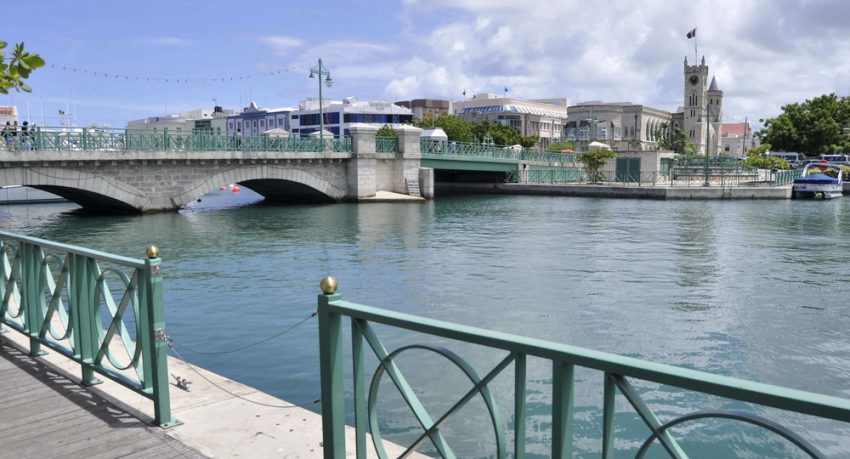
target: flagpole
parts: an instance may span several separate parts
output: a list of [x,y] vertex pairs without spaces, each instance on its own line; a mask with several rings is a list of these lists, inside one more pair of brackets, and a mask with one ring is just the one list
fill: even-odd
[[693,30],[695,31],[694,35],[695,51],[695,57],[694,59],[695,65],[699,65],[698,50],[698,37],[696,33],[696,28]]

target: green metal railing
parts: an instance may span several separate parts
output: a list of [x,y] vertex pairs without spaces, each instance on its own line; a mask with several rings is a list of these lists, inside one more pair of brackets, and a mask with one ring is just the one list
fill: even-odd
[[575,153],[566,153],[542,151],[537,149],[523,148],[482,143],[455,142],[437,141],[421,139],[421,154],[426,155],[432,155],[498,159],[525,161],[571,163],[576,161]]
[[[713,418],[731,419],[763,428],[785,439],[811,457],[823,457],[816,448],[803,438],[774,422],[749,412],[735,411],[699,411],[662,423],[631,382],[644,381],[843,422],[850,422],[850,400],[764,384],[585,349],[578,347],[466,326],[345,302],[336,291],[336,281],[327,277],[321,284],[323,294],[318,295],[318,303],[324,454],[325,459],[345,458],[345,414],[343,354],[343,317],[350,320],[356,458],[367,458],[367,434],[371,434],[373,447],[379,458],[387,458],[377,416],[378,389],[384,375],[388,376],[424,431],[400,457],[412,452],[422,441],[430,440],[442,458],[457,457],[440,429],[445,422],[476,397],[481,397],[489,414],[498,458],[508,457],[504,428],[508,420],[502,419],[489,387],[490,383],[511,365],[514,370],[514,445],[512,457],[524,459],[526,448],[527,384],[526,363],[528,356],[549,360],[552,369],[551,458],[572,458],[574,373],[577,367],[602,372],[599,384],[603,387],[602,426],[602,458],[614,458],[616,426],[614,422],[617,393],[623,396],[651,431],[635,457],[642,457],[656,440],[672,458],[688,457],[670,431],[671,427],[696,419]],[[428,351],[443,357],[462,370],[473,387],[437,419],[429,414],[395,361],[398,356],[410,350]],[[416,344],[406,345],[394,350],[387,349],[371,325],[377,324],[486,347],[492,352],[503,352],[500,362],[482,377],[458,355],[446,349]],[[369,382],[363,360],[369,348],[378,359],[378,367]]]
[[185,132],[121,129],[67,128],[39,127],[32,131],[17,131],[13,134],[8,132],[0,141],[0,149],[23,153],[33,150],[62,151],[173,151],[197,152],[214,151],[327,152],[351,152],[351,141],[349,137],[324,139],[324,149],[319,138],[281,137],[265,134],[236,136],[218,135],[208,131]]
[[[156,424],[166,428],[180,423],[172,417],[170,406],[161,269],[161,262],[156,247],[149,247],[146,260],[133,259],[35,238],[0,232],[0,326],[5,325],[28,336],[31,356],[43,355],[43,345],[79,363],[81,367],[83,385],[99,384],[95,373],[113,380],[153,401]],[[117,303],[114,294],[121,295]]]
[[[584,184],[591,183],[620,186],[679,186],[688,187],[705,186],[705,176],[703,171],[674,169],[667,173],[640,171],[599,171],[595,181],[584,169],[564,167],[566,168],[521,170],[508,172],[505,179],[505,183],[558,184]],[[773,187],[791,184],[793,180],[801,175],[801,170],[751,171],[740,169],[715,169],[709,171],[709,185],[720,187]]]
[[397,137],[376,137],[376,153],[397,153],[399,150],[399,146]]
[[[739,169],[742,167],[742,161],[735,157],[720,155],[721,156],[709,157],[708,160],[708,168],[716,168]],[[681,156],[676,159],[676,163],[677,167],[684,168],[690,167],[697,168],[701,168],[705,167],[705,157],[701,155],[694,155],[690,156]]]

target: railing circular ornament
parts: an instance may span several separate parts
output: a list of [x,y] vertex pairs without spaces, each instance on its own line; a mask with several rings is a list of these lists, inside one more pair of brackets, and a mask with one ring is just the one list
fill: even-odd
[[[392,364],[394,359],[405,351],[414,350],[425,350],[439,355],[445,358],[461,370],[477,389],[478,393],[482,398],[488,410],[495,434],[497,451],[496,457],[502,459],[506,457],[506,450],[504,432],[501,423],[498,408],[486,384],[479,386],[481,379],[475,370],[461,357],[448,349],[420,344],[415,344],[402,347],[394,351],[381,360],[372,378],[368,399],[368,414],[373,444],[377,453],[380,458],[388,458],[381,436],[377,413],[377,397],[381,379],[386,371],[386,367]],[[408,448],[408,452],[412,451],[423,438],[430,438],[431,434],[438,432],[440,424],[448,419],[452,414],[448,414],[425,431],[415,443]],[[402,394],[406,400],[406,394]]]
[[669,429],[677,425],[694,420],[710,418],[719,419],[729,419],[748,423],[770,431],[778,435],[793,444],[812,458],[817,459],[824,457],[818,449],[795,433],[777,423],[766,418],[742,411],[714,410],[710,411],[699,411],[676,418],[662,425],[647,438],[635,456],[636,459],[643,459],[649,448],[658,437]]
[[[67,320],[62,320],[62,314],[59,315],[59,319],[65,329],[65,333],[58,337],[53,326],[53,315],[60,310],[58,304],[62,303],[61,294],[62,290],[68,292],[69,280],[69,272],[65,263],[67,255],[61,256],[54,254],[46,254],[41,262],[39,267],[38,290],[42,296],[39,300],[43,300],[43,296],[46,292],[50,297],[50,301],[46,309],[41,305],[46,314],[44,320],[44,324],[40,335],[44,336],[48,332],[53,339],[60,341],[71,338],[74,322],[73,314],[67,314],[67,311],[62,311],[66,314]],[[45,281],[49,272],[49,262],[54,259],[61,267],[57,277],[58,283],[54,281],[54,289],[51,291]]]

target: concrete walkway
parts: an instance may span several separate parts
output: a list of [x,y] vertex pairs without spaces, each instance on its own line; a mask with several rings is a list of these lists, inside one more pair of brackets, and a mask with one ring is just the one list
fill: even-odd
[[[0,336],[0,435],[0,457],[29,458],[56,457],[150,457],[158,459],[167,457],[260,458],[318,458],[322,456],[322,431],[320,415],[232,380],[197,367],[191,367],[181,360],[169,356],[169,373],[191,380],[188,392],[171,385],[172,414],[184,424],[165,430],[153,426],[153,404],[148,399],[106,378],[102,384],[84,388],[79,385],[80,369],[78,364],[46,348],[49,354],[35,359],[28,357],[28,339],[16,331],[10,330]],[[68,408],[54,414],[30,414],[17,406],[30,405],[37,412],[48,407],[69,405],[90,406],[90,415],[81,409],[73,415]],[[32,394],[32,399],[20,398],[24,387],[45,385],[49,401],[39,401],[47,395]],[[146,448],[133,456],[133,447],[120,442],[138,435]],[[354,428],[346,427],[347,457],[354,458]],[[386,441],[384,445],[390,457],[396,457],[405,450]],[[63,449],[65,443],[78,441],[89,438],[89,446],[75,445],[76,449]],[[81,423],[80,429],[59,423],[62,418],[72,424]],[[19,373],[32,374],[32,380],[23,380]],[[101,430],[112,433],[113,437],[102,436]],[[103,424],[103,429],[95,431],[87,430]],[[86,452],[88,447],[96,448],[93,453]],[[369,458],[377,457],[370,448]],[[24,435],[16,443],[16,435]],[[38,368],[27,373],[26,368]]]
[[43,362],[29,357],[27,353],[6,340],[0,340],[0,379],[2,386],[0,393],[0,457],[31,458],[178,458],[201,458],[205,456],[165,433],[162,429],[150,426],[95,392],[90,391]]

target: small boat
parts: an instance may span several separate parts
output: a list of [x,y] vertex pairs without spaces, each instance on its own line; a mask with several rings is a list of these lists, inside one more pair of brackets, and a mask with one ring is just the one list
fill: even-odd
[[792,198],[813,198],[819,195],[824,199],[829,199],[842,196],[843,171],[839,165],[826,162],[826,161],[818,162],[807,164],[803,170],[801,177],[794,180],[792,191]]

